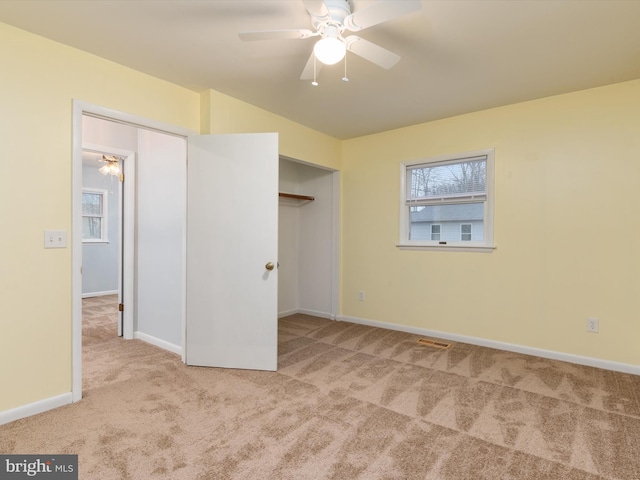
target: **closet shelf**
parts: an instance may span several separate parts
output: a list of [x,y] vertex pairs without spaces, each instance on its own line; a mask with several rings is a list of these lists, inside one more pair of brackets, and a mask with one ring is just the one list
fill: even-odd
[[281,192],[279,192],[279,197],[282,202],[285,203],[299,206],[310,202],[316,199],[312,196],[303,195]]

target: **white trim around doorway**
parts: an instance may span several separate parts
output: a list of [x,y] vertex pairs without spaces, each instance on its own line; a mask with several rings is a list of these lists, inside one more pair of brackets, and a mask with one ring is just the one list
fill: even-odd
[[[122,112],[74,99],[72,103],[72,255],[72,393],[72,402],[76,402],[82,399],[82,216],[81,205],[82,183],[82,115],[88,115],[130,125],[186,138],[197,133],[185,128]],[[124,330],[125,338],[133,338],[133,321],[130,325],[131,331]],[[133,259],[129,266],[125,257],[123,268],[133,268]],[[185,312],[183,312],[183,332],[185,327]],[[186,295],[186,285],[183,285],[183,295]],[[129,182],[130,188],[134,189],[134,182]],[[133,166],[133,161],[129,161],[129,165]]]

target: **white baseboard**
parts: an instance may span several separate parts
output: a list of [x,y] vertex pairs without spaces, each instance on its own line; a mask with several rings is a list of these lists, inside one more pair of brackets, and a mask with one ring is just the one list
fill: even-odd
[[328,319],[333,320],[337,319],[330,313],[324,312],[305,309],[299,309],[298,313],[314,316]]
[[139,331],[135,331],[134,334],[134,339],[138,339],[158,347],[179,355],[182,355],[182,347],[157,338]]
[[332,320],[336,320],[336,317],[330,313],[312,310],[306,309],[294,309],[285,311],[278,313],[278,318],[280,318],[291,315],[298,314],[304,314]]
[[625,373],[640,375],[640,366],[571,354],[496,341],[480,338],[409,326],[365,319],[361,318],[341,315],[337,317],[337,320],[383,328],[447,340],[492,348],[561,361]]
[[67,393],[41,400],[22,406],[0,412],[0,425],[48,411],[72,403],[72,392]]
[[94,292],[84,293],[82,294],[82,298],[89,298],[103,296],[110,295],[114,295],[119,293],[118,290],[113,290],[111,291]]

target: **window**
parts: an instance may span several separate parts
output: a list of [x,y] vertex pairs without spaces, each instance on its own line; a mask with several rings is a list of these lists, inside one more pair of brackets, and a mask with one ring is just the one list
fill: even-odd
[[83,188],[82,193],[82,236],[83,242],[108,242],[107,231],[107,191],[103,190]]
[[460,240],[463,241],[471,241],[472,239],[472,224],[461,224],[460,227]]
[[493,149],[403,163],[401,169],[400,241],[398,246],[402,248],[465,250],[493,250],[493,189],[494,153]]
[[431,240],[440,240],[441,229],[441,225],[437,224],[432,224],[431,227]]

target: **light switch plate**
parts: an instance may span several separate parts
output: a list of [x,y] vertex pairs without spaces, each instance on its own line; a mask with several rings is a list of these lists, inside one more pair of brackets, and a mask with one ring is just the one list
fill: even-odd
[[65,230],[45,230],[44,241],[44,248],[67,248],[67,234]]

